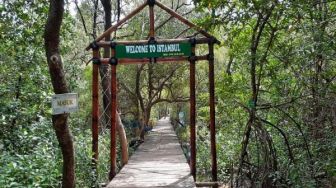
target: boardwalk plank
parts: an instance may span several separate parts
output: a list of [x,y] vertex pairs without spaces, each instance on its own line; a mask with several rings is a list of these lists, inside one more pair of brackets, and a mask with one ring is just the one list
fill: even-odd
[[130,159],[128,164],[124,167],[108,185],[107,188],[124,188],[165,187],[170,187],[172,188],[177,187],[186,188],[195,187],[195,184],[191,175],[190,174],[190,169],[179,143],[176,135],[168,119],[163,119],[158,122],[158,124],[146,138],[146,142],[139,146],[137,150]]

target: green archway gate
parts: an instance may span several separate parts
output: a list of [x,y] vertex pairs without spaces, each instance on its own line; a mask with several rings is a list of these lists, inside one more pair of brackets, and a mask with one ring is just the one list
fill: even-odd
[[[94,40],[85,50],[92,50],[93,54],[92,63],[93,61],[92,100],[92,141],[93,161],[98,161],[98,134],[99,102],[98,98],[99,94],[98,90],[99,84],[99,65],[104,64],[110,64],[111,68],[111,99],[112,103],[111,110],[111,135],[110,158],[110,180],[116,175],[116,131],[117,95],[117,78],[116,80],[117,68],[120,65],[154,63],[181,62],[189,62],[190,68],[190,148],[191,146],[190,167],[191,173],[196,181],[196,178],[196,112],[195,105],[196,101],[195,94],[195,63],[198,61],[208,61],[209,67],[209,89],[210,123],[211,149],[212,181],[217,183],[217,164],[215,134],[215,104],[214,81],[214,45],[220,43],[217,39],[205,31],[195,25],[165,5],[155,0],[147,0],[137,8]],[[190,28],[195,30],[204,36],[200,37],[157,40],[155,37],[154,14],[154,6],[161,8],[173,17],[179,20]],[[123,24],[137,14],[147,6],[149,7],[149,39],[136,41],[104,41],[103,39],[119,28]],[[195,48],[200,44],[208,44],[208,54],[200,55],[195,55]],[[100,53],[100,48],[109,48],[111,56],[108,58],[101,58]]]

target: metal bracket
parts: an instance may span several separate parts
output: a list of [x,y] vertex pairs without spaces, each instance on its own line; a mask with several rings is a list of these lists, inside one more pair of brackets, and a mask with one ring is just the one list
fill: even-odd
[[110,43],[110,47],[113,49],[115,49],[117,45],[115,41],[111,41]]
[[114,57],[111,57],[109,61],[109,64],[112,65],[118,65],[118,59]]
[[147,0],[147,4],[150,6],[154,6],[156,2],[156,0]]
[[208,60],[210,61],[214,61],[214,54],[208,54],[207,57]]
[[154,64],[157,63],[157,58],[155,57],[153,58],[149,58],[149,62],[150,64]]
[[194,47],[196,46],[196,39],[197,38],[193,37],[189,39],[189,42],[193,48]]
[[190,63],[195,63],[197,59],[195,55],[191,55],[193,56],[189,56],[188,59]]
[[[118,65],[118,59],[115,57],[111,57],[109,60],[109,64],[112,65]],[[114,50],[115,50],[115,49],[117,45],[117,43],[115,41],[111,41],[110,44],[111,49]]]
[[219,41],[214,37],[213,36],[208,39],[210,39],[208,44],[220,44],[220,41]]
[[101,63],[100,59],[98,58],[92,58],[92,60],[93,64],[98,65],[102,64]]
[[156,37],[150,37],[148,40],[148,44],[156,44],[157,42],[155,38]]
[[99,48],[99,46],[98,46],[96,41],[95,41],[90,44],[90,48],[92,48],[94,50],[98,50]]

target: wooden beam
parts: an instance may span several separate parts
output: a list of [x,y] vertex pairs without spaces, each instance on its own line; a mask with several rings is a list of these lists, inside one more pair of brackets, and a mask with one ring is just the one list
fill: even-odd
[[[138,64],[145,64],[150,63],[150,60],[146,58],[140,59],[135,59],[125,58],[121,58],[123,59],[118,59],[118,63],[119,65]],[[182,62],[186,62],[190,60],[189,57],[167,57],[165,58],[158,58],[156,59],[156,63],[171,63]],[[203,61],[208,59],[208,56],[206,55],[202,55],[204,56],[195,56],[194,59],[196,61]],[[109,64],[110,62],[110,58],[100,58],[100,62],[103,64]]]
[[[188,38],[181,38],[177,39],[162,39],[156,40],[156,43],[159,44],[167,44],[184,42],[188,42],[191,40]],[[140,40],[136,41],[112,41],[117,45],[139,45],[148,44],[148,40]],[[207,44],[213,40],[209,38],[201,37],[203,38],[195,38],[196,42],[196,44]],[[111,43],[111,41],[101,41],[96,43],[98,47],[110,47]]]

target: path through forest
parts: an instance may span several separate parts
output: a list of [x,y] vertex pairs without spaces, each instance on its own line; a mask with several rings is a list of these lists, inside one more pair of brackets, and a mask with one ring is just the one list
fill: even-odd
[[139,146],[137,150],[130,159],[128,164],[121,170],[107,187],[109,188],[116,187],[134,187],[132,188],[141,187],[185,187],[183,188],[195,187],[194,181],[190,173],[190,169],[179,143],[176,135],[168,118],[162,118],[150,133],[149,132],[146,138],[146,142]]

